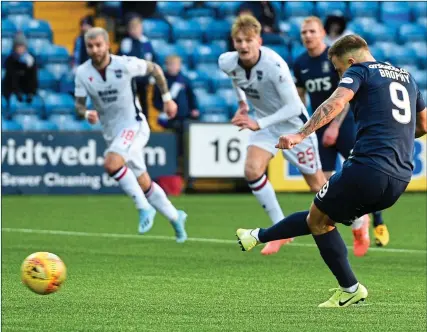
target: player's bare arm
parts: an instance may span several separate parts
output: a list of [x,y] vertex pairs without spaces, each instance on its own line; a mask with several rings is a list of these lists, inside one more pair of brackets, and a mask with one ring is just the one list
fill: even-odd
[[415,138],[418,138],[424,136],[426,133],[427,135],[427,110],[426,108],[422,111],[417,113],[416,116],[416,123]]
[[161,93],[164,104],[164,112],[171,118],[175,117],[177,112],[177,105],[172,99],[171,95],[170,95],[166,78],[162,69],[159,65],[151,61],[147,61],[147,69],[146,74],[154,77],[156,84],[159,89]]
[[330,97],[325,102],[320,105],[306,124],[302,127],[298,133],[280,137],[279,142],[276,146],[276,148],[285,149],[289,149],[300,143],[305,138],[320,128],[328,123],[344,110],[345,105],[354,97],[354,92],[350,89],[338,87]]
[[86,107],[86,101],[87,97],[76,97],[75,100],[75,106],[77,113],[81,118],[85,117]]

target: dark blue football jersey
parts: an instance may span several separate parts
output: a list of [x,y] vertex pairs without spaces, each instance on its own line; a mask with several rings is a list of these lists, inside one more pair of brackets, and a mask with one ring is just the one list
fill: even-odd
[[327,100],[336,88],[339,81],[339,77],[333,65],[328,58],[328,47],[322,54],[316,57],[311,57],[306,51],[295,60],[293,68],[296,81],[295,82],[296,86],[303,88],[308,92],[313,112],[326,100]]
[[356,143],[349,158],[379,170],[398,179],[409,182],[411,178],[413,167],[412,163],[415,133],[416,113],[425,109],[425,103],[415,81],[407,71],[382,62],[365,62],[353,65],[344,73],[338,86],[351,89],[355,94],[350,104],[354,114],[357,128]]

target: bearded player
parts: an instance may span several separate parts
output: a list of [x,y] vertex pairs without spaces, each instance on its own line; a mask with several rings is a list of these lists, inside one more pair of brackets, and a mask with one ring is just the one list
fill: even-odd
[[[187,238],[185,223],[187,216],[184,211],[178,211],[168,199],[163,189],[151,180],[146,168],[143,150],[149,138],[150,130],[146,119],[141,110],[139,102],[132,86],[132,78],[138,76],[153,75],[162,94],[164,105],[164,110],[171,118],[176,115],[177,107],[170,95],[165,77],[159,65],[135,57],[117,56],[110,54],[108,33],[104,29],[97,27],[87,31],[84,37],[87,51],[90,59],[78,67],[75,79],[75,86],[76,108],[79,115],[86,118],[91,124],[101,122],[103,129],[103,135],[108,147],[106,151],[104,166],[108,174],[117,181],[126,194],[132,198],[139,213],[139,233],[143,234],[149,231],[153,225],[156,209],[169,220],[175,231],[177,242],[184,242]],[[85,105],[87,96],[91,98],[96,110],[87,110]]]

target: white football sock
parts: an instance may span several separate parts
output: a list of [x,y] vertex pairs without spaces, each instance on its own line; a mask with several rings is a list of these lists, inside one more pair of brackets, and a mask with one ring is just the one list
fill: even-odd
[[353,230],[357,230],[359,229],[363,226],[364,222],[364,217],[362,217],[364,216],[360,217],[354,220],[354,221],[351,226]]
[[170,221],[176,221],[178,218],[178,212],[176,208],[172,204],[167,197],[167,196],[163,189],[156,183],[152,181],[150,189],[146,192],[146,196],[150,204]]
[[356,283],[356,284],[348,288],[342,287],[340,288],[344,291],[348,293],[353,293],[357,291],[359,284],[360,283]]
[[275,224],[284,219],[284,215],[279,204],[274,190],[265,173],[260,179],[255,182],[247,183],[260,204],[265,210],[268,214],[273,224]]
[[127,195],[131,197],[134,201],[137,209],[142,209],[147,210],[150,206],[133,172],[128,170],[128,166],[124,166],[115,173],[112,177],[116,180]]

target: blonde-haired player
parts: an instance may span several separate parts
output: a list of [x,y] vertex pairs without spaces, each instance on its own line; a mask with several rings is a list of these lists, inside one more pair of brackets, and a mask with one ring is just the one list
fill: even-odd
[[[253,131],[249,143],[245,165],[245,176],[250,188],[262,207],[265,209],[274,224],[285,218],[273,188],[265,174],[269,162],[279,150],[275,147],[278,137],[284,134],[294,132],[303,126],[309,117],[306,109],[299,97],[287,64],[279,55],[272,50],[262,46],[261,31],[261,26],[257,19],[249,15],[241,15],[234,21],[231,34],[236,51],[222,54],[219,59],[219,67],[232,79],[239,102],[239,107],[231,122],[243,129],[249,129]],[[284,157],[301,171],[312,192],[317,192],[326,181],[321,168],[316,135],[312,134],[300,145],[296,149],[283,151]],[[277,241],[269,242],[262,251],[263,255],[277,253],[281,245],[293,239]],[[247,98],[255,108],[256,120],[249,118]]]
[[[164,105],[164,110],[171,118],[176,115],[177,107],[170,94],[164,74],[160,66],[152,62],[132,57],[111,55],[109,51],[109,40],[107,30],[97,27],[87,31],[85,35],[86,48],[90,59],[78,67],[75,79],[75,87],[76,107],[78,114],[93,124],[100,120],[103,128],[103,134],[108,146],[105,157],[104,166],[109,175],[115,179],[128,196],[132,197],[139,212],[139,233],[143,234],[149,231],[153,225],[154,218],[157,210],[163,214],[171,223],[175,231],[177,242],[183,242],[188,238],[184,227],[187,216],[184,211],[178,211],[168,199],[163,189],[151,180],[146,168],[143,150],[149,138],[150,130],[146,119],[142,112],[132,84],[132,79],[137,76],[153,75],[162,94]],[[91,98],[96,110],[86,110],[86,96]]]

